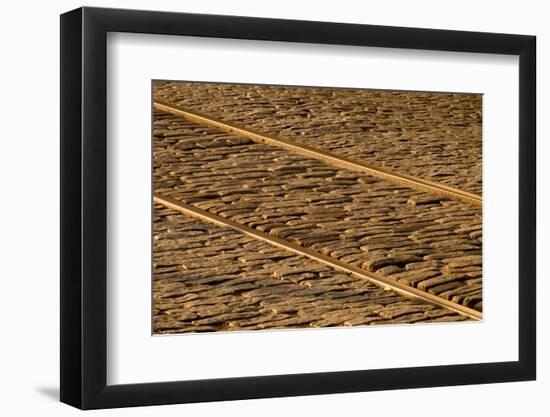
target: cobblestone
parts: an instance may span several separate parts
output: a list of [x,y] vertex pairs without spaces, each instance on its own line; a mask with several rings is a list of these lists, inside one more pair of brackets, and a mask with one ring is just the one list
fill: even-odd
[[[481,209],[441,197],[436,197],[363,174],[332,167],[321,161],[290,153],[286,150],[254,142],[191,123],[171,115],[155,112],[154,129],[154,189],[156,193],[168,196],[210,212],[345,261],[482,311],[482,282],[471,280],[482,277],[481,256],[482,252]],[[199,267],[206,268],[212,262],[225,262],[225,258],[220,256],[196,261]],[[190,236],[192,244],[202,236]]]
[[368,282],[331,269],[306,258],[282,251],[263,242],[255,240],[230,229],[199,221],[155,204],[153,228],[154,242],[153,329],[155,334],[175,333],[319,327],[461,321],[466,318],[448,310],[405,298],[393,292],[379,288]]
[[[271,86],[181,82],[156,82],[154,88],[154,96],[197,111],[267,133],[297,141],[371,164],[390,168],[396,171],[435,181],[480,195],[482,194],[482,95],[383,91],[378,90]],[[208,146],[222,145],[223,140]],[[239,137],[234,142],[243,141]]]

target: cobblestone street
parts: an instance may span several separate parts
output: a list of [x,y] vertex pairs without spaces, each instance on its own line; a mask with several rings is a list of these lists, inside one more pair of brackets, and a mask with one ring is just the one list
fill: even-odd
[[481,95],[474,95],[318,88],[294,88],[265,86],[198,83],[155,83],[155,96],[230,121],[236,122],[269,133],[303,142],[312,146],[380,165],[420,177],[436,181],[482,195],[482,116]]
[[[367,174],[337,167],[326,162],[205,126],[165,112],[155,111],[153,123],[153,193],[161,195],[349,264],[469,308],[482,312],[482,208],[441,195],[425,192]],[[199,220],[155,204],[153,225],[154,245],[154,333],[169,333],[297,327],[314,327],[466,320],[465,316],[436,305],[412,299],[294,253],[288,252],[221,226]],[[155,83],[154,96],[239,125],[382,166],[481,195],[481,96],[453,94],[401,93],[361,90],[294,88],[188,83]]]

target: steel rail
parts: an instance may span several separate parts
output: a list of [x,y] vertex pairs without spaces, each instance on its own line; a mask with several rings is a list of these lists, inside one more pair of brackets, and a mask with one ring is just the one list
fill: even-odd
[[361,172],[399,184],[426,192],[441,195],[476,206],[482,207],[482,197],[462,190],[432,181],[401,173],[394,172],[385,168],[372,166],[331,152],[311,147],[291,140],[262,133],[205,115],[162,100],[153,100],[153,106],[157,109],[181,117],[193,122],[253,140],[253,141],[284,148],[296,153],[322,160],[330,164],[343,168]]
[[452,311],[477,321],[482,320],[482,313],[478,311],[407,285],[378,274],[364,270],[313,250],[254,229],[169,197],[155,194],[153,198],[155,202],[178,212],[224,227],[228,227],[253,238],[263,241],[274,246],[309,258],[328,266],[366,280],[385,289],[390,289],[406,297],[420,300]]

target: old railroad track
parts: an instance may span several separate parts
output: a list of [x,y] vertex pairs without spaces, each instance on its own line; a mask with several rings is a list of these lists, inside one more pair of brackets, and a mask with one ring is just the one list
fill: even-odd
[[278,138],[267,134],[259,133],[243,127],[189,110],[162,100],[156,100],[153,104],[156,109],[183,117],[190,121],[253,140],[253,141],[283,148],[296,153],[325,161],[329,164],[343,168],[368,174],[400,184],[412,187],[420,190],[447,196],[451,198],[463,201],[473,205],[481,207],[482,203],[482,197],[477,195],[435,182],[405,174],[392,171],[382,167],[377,167],[323,150],[314,148],[305,144],[282,138]]
[[[460,142],[462,129],[472,129],[460,113],[473,102],[458,97],[406,97],[414,108],[415,100],[426,100],[442,112],[443,126],[433,128],[457,138],[439,149],[434,143],[413,143],[414,151],[430,152],[430,164],[417,157],[402,159],[400,165],[413,172],[414,176],[367,157],[367,150],[347,139],[364,135],[346,116],[337,126],[345,126],[342,132],[325,131],[326,121],[314,119],[325,115],[303,97],[323,103],[322,97],[289,89],[261,91],[252,87],[236,88],[202,85],[203,93],[190,83],[160,83],[155,87],[154,148],[154,331],[160,333],[370,324],[476,320],[482,319],[481,206],[479,161],[471,162],[470,150]],[[211,113],[196,104],[213,95],[211,89],[239,105],[231,108],[210,106]],[[285,117],[268,118],[269,124],[260,122],[273,112],[271,96],[293,104]],[[387,153],[388,160],[402,158],[403,152],[388,148],[387,140],[373,144],[377,155]],[[310,113],[305,121],[293,122],[301,130],[293,136],[287,133],[295,111],[303,113],[305,107]],[[449,175],[449,159],[452,170],[473,175],[467,178]],[[350,94],[336,93],[344,110]],[[391,131],[401,133],[394,120],[387,121]],[[261,94],[248,102],[251,94]],[[292,93],[300,99],[297,106]],[[418,128],[425,136],[431,133]]]

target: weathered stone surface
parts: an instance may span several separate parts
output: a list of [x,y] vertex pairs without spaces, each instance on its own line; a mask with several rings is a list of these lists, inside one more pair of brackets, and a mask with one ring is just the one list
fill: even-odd
[[[481,311],[482,307],[482,236],[481,209],[333,166],[280,149],[190,123],[171,115],[155,112],[153,131],[154,190],[236,222]],[[154,330],[158,333],[198,332],[289,327],[307,327],[404,323],[463,320],[461,316],[381,290],[356,278],[227,230],[196,221],[154,206]],[[454,94],[389,92],[361,90],[180,83],[154,83],[154,95],[231,122],[369,163],[481,194],[481,96]]]
[[334,270],[305,258],[291,254],[231,230],[199,221],[156,205],[154,209],[154,230],[153,333],[175,333],[318,327],[408,323],[440,321],[463,321],[464,317],[450,311],[405,298],[393,292],[376,287],[368,282]]
[[[155,191],[220,216],[322,253],[343,261],[437,294],[466,285],[465,278],[482,278],[482,241],[480,236],[471,236],[472,232],[481,231],[481,209],[397,185],[371,176],[334,167],[318,160],[291,153],[286,150],[245,140],[232,141],[233,136],[166,114],[156,113],[154,124],[161,123],[164,128],[179,133],[168,140],[163,136],[154,136],[154,187]],[[230,147],[205,147],[204,138],[228,139]],[[196,145],[183,152],[177,146],[181,139],[188,145],[196,138]],[[196,244],[198,231],[192,230],[189,239]],[[224,262],[226,255],[218,254],[213,261]],[[196,266],[207,268],[207,263],[199,259]],[[472,292],[481,299],[481,286]],[[169,267],[181,259],[173,258],[170,263]],[[411,205],[411,199],[423,203]],[[263,259],[248,261],[261,264]],[[339,179],[345,179],[345,185],[340,184]]]
[[[334,88],[283,87],[260,85],[247,85],[177,82],[157,82],[154,89],[155,96],[222,119],[330,151],[365,162],[435,181],[478,194],[482,194],[482,95],[404,92]],[[162,125],[156,125],[154,135],[169,138],[178,137],[178,133]],[[217,142],[201,142],[201,147],[211,147],[229,143],[238,143],[238,139],[219,138]],[[428,200],[412,198],[410,205],[427,204]]]

